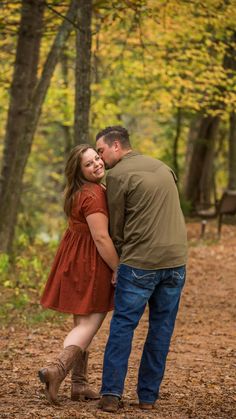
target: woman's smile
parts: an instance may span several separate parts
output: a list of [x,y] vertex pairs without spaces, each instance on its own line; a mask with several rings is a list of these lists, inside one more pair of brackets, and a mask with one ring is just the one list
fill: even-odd
[[81,168],[84,178],[89,181],[94,182],[100,181],[103,177],[105,173],[104,164],[102,160],[96,151],[91,148],[84,152],[82,157],[81,164]]

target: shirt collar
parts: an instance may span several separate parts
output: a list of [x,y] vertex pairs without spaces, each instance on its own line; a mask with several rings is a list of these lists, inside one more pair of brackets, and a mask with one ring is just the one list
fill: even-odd
[[132,150],[132,151],[129,152],[123,156],[122,157],[120,161],[124,159],[128,159],[128,158],[138,155],[139,155],[141,154],[137,151]]

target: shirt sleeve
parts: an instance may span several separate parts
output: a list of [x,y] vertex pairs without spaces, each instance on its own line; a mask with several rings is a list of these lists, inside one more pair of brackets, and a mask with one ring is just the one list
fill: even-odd
[[81,206],[82,212],[85,218],[89,215],[93,214],[94,213],[102,213],[108,217],[108,211],[105,192],[100,185],[94,185],[94,187],[91,187],[90,190],[87,190],[83,192],[82,202]]
[[106,180],[107,190],[107,196],[109,215],[109,225],[110,235],[112,239],[116,249],[119,256],[121,256],[123,243],[124,243],[124,233],[125,211],[125,195],[124,184],[121,177],[113,176],[109,173]]

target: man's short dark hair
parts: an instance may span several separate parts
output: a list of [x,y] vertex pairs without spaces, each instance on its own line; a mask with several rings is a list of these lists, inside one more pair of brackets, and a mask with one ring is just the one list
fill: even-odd
[[96,136],[96,141],[97,141],[102,137],[104,137],[104,142],[110,146],[111,146],[116,139],[120,142],[122,148],[130,148],[131,146],[129,138],[129,134],[127,130],[123,127],[118,125],[116,126],[109,126],[99,132]]

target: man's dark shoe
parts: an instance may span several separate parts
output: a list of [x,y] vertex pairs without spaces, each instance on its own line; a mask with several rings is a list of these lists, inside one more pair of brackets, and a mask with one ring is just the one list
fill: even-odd
[[154,409],[154,404],[146,403],[145,403],[140,402],[139,404],[139,408],[143,410],[150,410]]
[[100,400],[98,406],[100,409],[106,412],[117,412],[119,408],[123,406],[123,404],[119,398],[119,397],[111,395],[104,395]]

